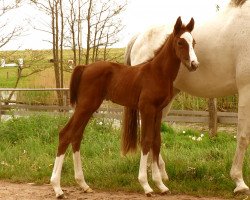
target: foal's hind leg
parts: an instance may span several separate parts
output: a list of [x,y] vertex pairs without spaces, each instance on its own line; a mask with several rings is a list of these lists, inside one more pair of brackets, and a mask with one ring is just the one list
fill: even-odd
[[153,153],[152,170],[152,178],[156,185],[160,190],[162,194],[166,194],[169,193],[169,189],[165,186],[162,180],[162,176],[160,170],[160,160],[159,153],[160,155],[161,137],[160,133],[161,123],[162,113],[160,112],[158,113],[157,114],[155,120],[155,134],[153,142],[152,153]]
[[79,106],[77,106],[73,115],[70,120],[67,124],[62,130],[59,135],[59,143],[57,155],[51,179],[51,183],[58,199],[63,197],[63,192],[60,186],[61,171],[64,157],[67,148],[70,143],[72,144],[74,153],[73,155],[75,167],[75,176],[77,179],[77,181],[80,185],[85,191],[89,191],[91,190],[87,184],[85,182],[81,168],[80,155],[79,149],[82,138],[83,131],[85,127],[93,112],[86,110],[83,109]]
[[65,152],[70,142],[70,138],[68,139],[67,140],[67,136],[70,137],[69,130],[71,126],[73,119],[73,115],[71,118],[64,128],[60,131],[59,136],[59,142],[57,154],[54,164],[54,166],[52,174],[50,181],[55,192],[57,198],[63,198],[63,192],[60,185],[61,173],[63,163],[65,154]]
[[91,104],[88,102],[84,102],[80,105],[79,106],[78,112],[78,116],[77,117],[81,124],[79,124],[80,129],[74,134],[71,140],[71,142],[73,153],[74,170],[75,174],[75,179],[76,181],[83,190],[88,193],[93,192],[93,190],[89,187],[85,181],[85,180],[82,168],[81,158],[80,153],[80,149],[81,141],[83,136],[83,132],[89,120],[92,115],[100,106],[102,102],[102,98],[97,97],[97,95],[91,95]]
[[83,173],[81,160],[80,151],[80,145],[82,140],[83,134],[83,132],[92,114],[92,112],[87,111],[79,114],[78,119],[80,119],[81,122],[82,120],[82,125],[80,125],[80,130],[77,131],[74,135],[71,140],[71,142],[73,153],[74,172],[75,180],[84,191],[85,192],[93,192],[91,188],[89,187],[85,181],[84,175]]

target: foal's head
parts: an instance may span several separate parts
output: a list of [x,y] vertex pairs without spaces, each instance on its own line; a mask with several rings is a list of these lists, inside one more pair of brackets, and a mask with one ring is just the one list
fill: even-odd
[[194,25],[194,20],[192,17],[190,21],[187,25],[183,25],[181,18],[182,17],[179,17],[176,22],[173,33],[174,39],[174,43],[173,43],[175,51],[177,56],[181,61],[187,68],[190,71],[194,71],[198,68],[199,64],[194,50],[195,42],[191,34],[192,29],[193,31]]

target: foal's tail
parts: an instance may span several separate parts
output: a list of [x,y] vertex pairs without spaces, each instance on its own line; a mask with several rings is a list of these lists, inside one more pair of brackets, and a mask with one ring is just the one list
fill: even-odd
[[75,67],[71,76],[70,85],[70,103],[73,107],[77,102],[77,98],[78,90],[82,74],[84,70],[84,66],[80,65]]
[[135,152],[137,148],[137,144],[138,138],[137,134],[138,128],[138,119],[139,113],[137,109],[133,109],[126,107],[124,109],[123,124],[122,143],[122,154],[125,155],[130,151],[133,152]]
[[[136,151],[137,147],[138,135],[140,134],[137,134],[138,128],[138,119],[139,113],[137,109],[132,109],[128,107],[125,107],[124,109],[123,124],[122,143],[122,154],[125,155],[130,151],[132,152]],[[131,65],[131,59],[130,54],[131,56],[131,51],[136,40],[138,36],[139,35],[134,35],[136,36],[132,37],[127,46],[125,52],[125,60],[124,64],[129,65]]]

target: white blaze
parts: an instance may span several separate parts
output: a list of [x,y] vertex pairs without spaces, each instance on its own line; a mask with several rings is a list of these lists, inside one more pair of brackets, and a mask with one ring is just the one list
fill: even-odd
[[198,62],[197,57],[193,48],[193,38],[191,34],[192,33],[186,32],[184,33],[179,37],[185,39],[189,46],[189,52],[190,64],[192,63],[190,62],[194,62],[193,61],[197,63]]

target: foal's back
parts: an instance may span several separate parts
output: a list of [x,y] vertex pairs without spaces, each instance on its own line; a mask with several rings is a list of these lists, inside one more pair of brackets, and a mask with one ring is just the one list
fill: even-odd
[[113,102],[124,106],[135,107],[137,106],[139,95],[141,88],[143,65],[139,65],[133,68],[127,66],[122,64],[104,61],[100,61],[83,67],[84,72],[82,75],[81,81],[79,84],[79,92],[84,94],[78,96],[87,96],[86,93],[92,93],[93,99],[98,98],[109,100]]

